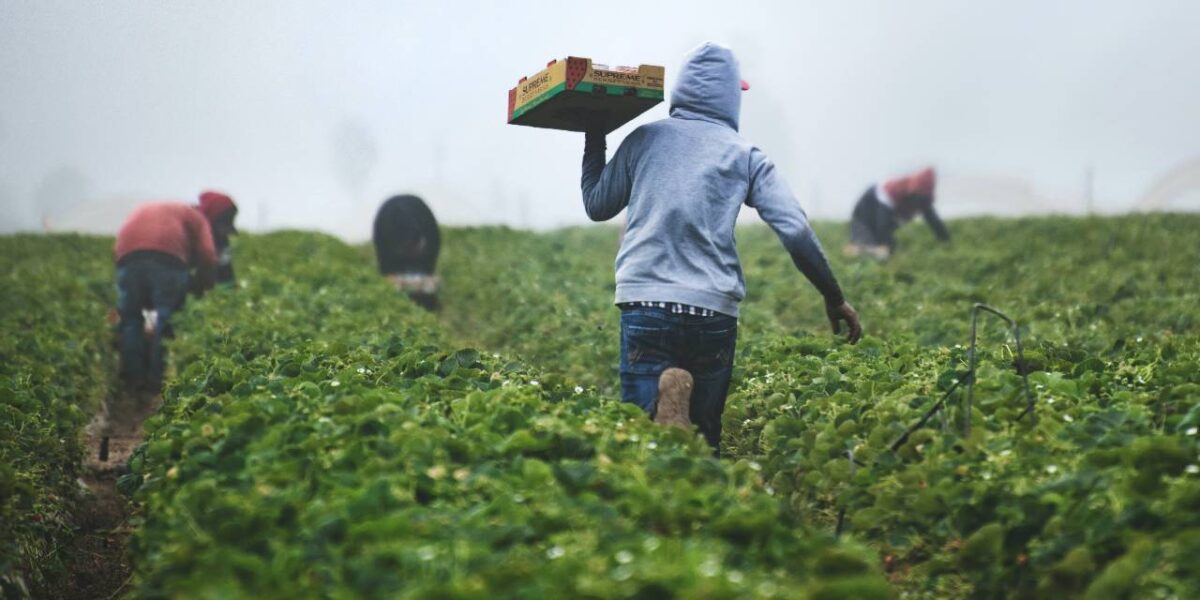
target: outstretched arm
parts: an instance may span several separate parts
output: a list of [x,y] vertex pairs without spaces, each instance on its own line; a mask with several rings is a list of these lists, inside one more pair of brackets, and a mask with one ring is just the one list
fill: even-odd
[[750,195],[746,201],[774,231],[791,256],[796,266],[829,303],[842,303],[844,297],[820,244],[809,224],[805,214],[791,192],[778,174],[772,162],[759,152],[757,162],[752,164]]
[[922,215],[927,224],[931,228],[938,239],[943,242],[950,242],[950,236],[946,226],[932,206],[923,210]]
[[191,211],[185,223],[189,239],[191,262],[195,269],[195,279],[193,283],[193,289],[200,295],[214,286],[218,259],[210,223],[199,211]]
[[841,321],[846,321],[850,328],[849,338],[852,343],[857,342],[862,332],[857,315],[847,302],[819,242],[798,202],[777,172],[772,162],[756,150],[752,155],[750,193],[746,201],[775,232],[790,255],[795,265],[825,299],[826,311],[835,332],[839,331]]

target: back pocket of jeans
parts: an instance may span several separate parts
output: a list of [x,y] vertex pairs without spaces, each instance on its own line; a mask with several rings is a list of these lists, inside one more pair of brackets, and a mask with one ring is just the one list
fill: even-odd
[[621,372],[644,375],[660,373],[674,363],[674,351],[670,345],[670,331],[667,327],[627,325],[622,330],[622,349]]

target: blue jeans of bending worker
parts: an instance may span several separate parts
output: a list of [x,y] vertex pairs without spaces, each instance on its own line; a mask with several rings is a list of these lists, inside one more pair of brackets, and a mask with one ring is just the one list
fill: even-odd
[[[155,253],[144,252],[126,257],[117,266],[118,312],[120,317],[121,375],[126,384],[156,391],[161,387],[165,366],[165,352],[162,339],[172,336],[170,321],[173,314],[183,306],[189,289],[190,277],[187,267],[172,257]],[[147,340],[144,333],[144,309],[157,311],[157,319],[152,338]]]
[[620,376],[623,400],[638,405],[652,417],[656,414],[659,377],[667,368],[676,367],[686,370],[693,376],[694,384],[690,405],[690,417],[710,446],[719,453],[721,434],[721,419],[731,378],[737,337],[737,318],[725,315],[703,316],[672,313],[669,309],[652,307],[624,307],[621,316]]

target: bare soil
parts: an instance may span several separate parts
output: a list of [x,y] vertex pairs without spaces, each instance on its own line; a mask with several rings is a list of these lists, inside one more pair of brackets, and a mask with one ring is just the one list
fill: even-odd
[[144,436],[142,424],[161,405],[161,395],[117,393],[107,402],[86,429],[86,454],[80,481],[91,492],[79,504],[74,516],[77,535],[70,545],[60,550],[66,569],[64,578],[45,583],[44,589],[33,590],[36,597],[74,599],[107,599],[119,597],[127,591],[133,574],[126,548],[132,529],[130,522],[132,507],[116,487],[117,479],[127,471],[127,461]]

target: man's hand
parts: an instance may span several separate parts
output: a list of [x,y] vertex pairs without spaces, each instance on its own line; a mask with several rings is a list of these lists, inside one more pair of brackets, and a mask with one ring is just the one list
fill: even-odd
[[849,328],[847,339],[849,343],[854,344],[858,342],[861,337],[862,331],[858,316],[856,312],[849,303],[843,302],[837,305],[826,303],[826,313],[835,334],[839,334],[841,329],[841,321],[845,321]]
[[213,288],[215,284],[215,266],[209,265],[198,266],[194,271],[190,280],[190,292],[197,298],[202,298],[205,293]]

